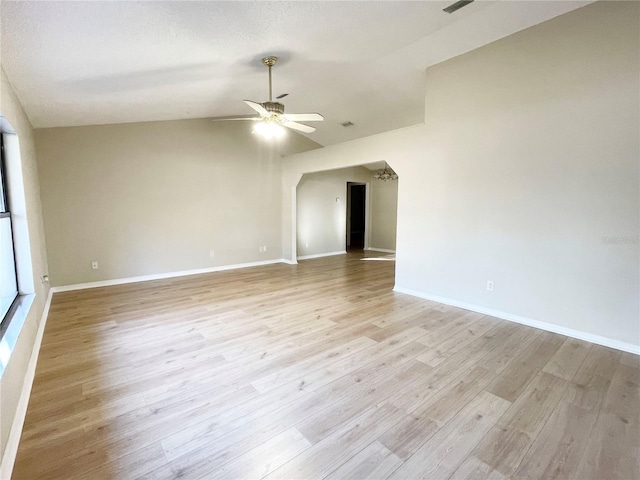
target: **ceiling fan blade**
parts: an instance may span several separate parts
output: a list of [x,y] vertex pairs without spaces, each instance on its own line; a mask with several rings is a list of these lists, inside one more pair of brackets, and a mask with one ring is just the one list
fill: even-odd
[[291,121],[323,121],[324,117],[317,113],[306,113],[298,114],[294,113],[292,114],[283,114],[284,118]]
[[317,130],[313,127],[299,123],[291,121],[287,121],[282,124],[286,127],[306,133],[311,133]]
[[263,117],[269,117],[271,116],[270,112],[269,112],[259,103],[247,100],[243,100],[245,104],[246,104],[257,112]]
[[210,118],[209,120],[214,121],[233,121],[240,120],[255,121],[262,120],[262,117],[258,117],[249,115],[240,115],[236,116],[226,116]]

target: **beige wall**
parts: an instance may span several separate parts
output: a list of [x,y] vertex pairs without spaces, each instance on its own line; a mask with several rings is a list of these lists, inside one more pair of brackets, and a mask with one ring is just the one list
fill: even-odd
[[[396,286],[404,290],[501,315],[519,321],[543,322],[550,328],[597,340],[640,348],[640,263],[637,240],[640,229],[639,144],[640,125],[638,80],[640,73],[639,2],[597,2],[436,66],[427,71],[426,124],[289,157],[285,163],[284,190],[302,173],[386,159],[399,175]],[[485,289],[487,279],[495,282],[492,294]]]
[[296,222],[297,230],[296,241],[298,257],[345,251],[346,226],[348,213],[347,202],[347,182],[364,183],[368,185],[367,200],[367,237],[365,241],[367,247],[375,249],[395,250],[398,186],[398,181],[377,181],[372,178],[373,171],[360,166],[304,174],[297,185],[296,194]]
[[313,173],[304,175],[297,186],[297,250],[298,256],[318,255],[346,251],[347,193],[347,182],[370,183],[371,179],[371,172],[363,167],[353,167],[351,168]]
[[396,245],[397,206],[398,194],[398,185],[399,181],[388,181],[372,180],[371,185],[371,223],[369,247],[373,249],[396,250]]
[[[277,147],[250,134],[250,122],[213,122],[204,119],[64,128],[39,129],[36,134],[50,266],[51,281],[54,286],[182,271],[282,258],[280,202],[281,153],[298,152],[318,147],[315,143],[292,132]],[[99,270],[91,270],[91,261],[99,261]],[[267,252],[259,252],[259,246],[267,246]]]
[[16,95],[3,70],[0,69],[0,113],[11,125],[17,134],[20,146],[21,165],[26,207],[26,220],[30,245],[31,261],[35,298],[19,337],[0,381],[0,459],[3,456],[18,402],[42,313],[48,293],[48,286],[42,284],[40,278],[47,273],[47,262],[36,158],[36,152],[31,124],[26,116]]
[[[297,232],[296,197],[297,191],[296,186],[304,174],[357,166],[386,161],[397,171],[395,162],[420,158],[424,143],[424,129],[421,125],[392,131],[340,144],[330,146],[299,154],[292,155],[284,159],[282,177],[282,218],[283,258],[295,260],[297,253],[296,230]],[[402,177],[397,187],[401,189]]]

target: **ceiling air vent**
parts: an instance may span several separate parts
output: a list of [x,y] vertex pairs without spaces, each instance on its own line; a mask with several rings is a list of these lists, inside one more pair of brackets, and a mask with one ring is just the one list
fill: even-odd
[[350,127],[354,125],[355,124],[350,121],[346,121],[341,123],[341,125],[344,127]]
[[443,11],[448,13],[450,14],[469,4],[473,2],[475,0],[461,0],[454,3],[443,9]]

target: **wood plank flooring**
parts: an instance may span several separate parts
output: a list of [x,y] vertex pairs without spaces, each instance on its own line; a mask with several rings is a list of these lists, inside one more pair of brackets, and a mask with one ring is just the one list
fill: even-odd
[[362,261],[362,253],[218,273],[54,294],[13,476],[19,480],[52,479],[449,479],[640,479],[640,368],[637,356],[394,292],[394,261]]

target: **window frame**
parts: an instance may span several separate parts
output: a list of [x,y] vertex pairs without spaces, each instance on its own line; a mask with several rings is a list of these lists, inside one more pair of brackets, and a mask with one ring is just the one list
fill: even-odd
[[0,320],[0,338],[1,340],[6,331],[18,305],[20,296],[18,274],[16,259],[16,253],[14,239],[13,224],[11,214],[11,207],[8,196],[8,188],[6,164],[6,159],[4,143],[4,132],[0,132],[0,218],[9,218],[9,227],[11,234],[11,245],[13,256],[13,266],[15,278],[15,295],[9,307]]

